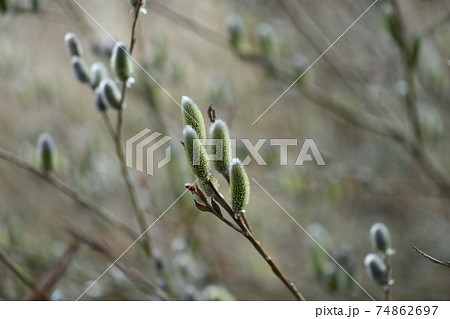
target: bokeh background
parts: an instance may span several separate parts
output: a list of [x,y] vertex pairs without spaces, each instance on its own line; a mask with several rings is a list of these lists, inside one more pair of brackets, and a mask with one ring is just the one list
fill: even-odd
[[[197,102],[206,118],[207,107],[213,103],[218,117],[228,122],[233,138],[247,138],[254,143],[261,138],[313,138],[326,163],[325,167],[310,161],[299,167],[293,165],[301,147],[289,147],[289,166],[279,166],[279,148],[265,144],[260,151],[268,165],[259,167],[253,160],[246,170],[256,180],[306,229],[336,258],[342,258],[356,280],[376,299],[383,299],[383,290],[368,279],[363,263],[366,254],[373,251],[368,233],[372,223],[382,222],[390,229],[392,241],[393,300],[450,300],[450,271],[423,258],[411,249],[414,245],[439,258],[450,260],[449,190],[437,185],[436,180],[450,181],[449,113],[450,1],[398,0],[406,38],[420,37],[421,49],[415,69],[407,65],[400,49],[386,28],[390,1],[379,1],[253,126],[253,121],[372,4],[372,0],[327,0],[147,1],[148,14],[139,17],[135,58],[178,103],[185,94]],[[113,145],[93,101],[91,89],[75,80],[63,39],[66,32],[75,32],[82,41],[86,63],[102,62],[108,66],[113,41],[74,1],[45,0],[38,12],[31,11],[30,2],[17,0],[9,11],[0,16],[0,147],[18,155],[35,167],[39,166],[36,150],[37,137],[45,131],[53,136],[59,153],[55,173],[79,192],[112,211],[116,216],[138,231]],[[86,300],[153,300],[163,298],[179,300],[218,299],[257,300],[291,300],[291,295],[244,237],[231,230],[213,216],[196,210],[191,193],[185,193],[149,231],[156,252],[150,259],[137,243],[82,298]],[[65,270],[47,291],[46,300],[75,300],[133,241],[38,177],[0,159],[0,248],[37,285],[61,266],[57,262],[74,242],[73,231],[85,237]],[[306,234],[253,180],[247,215],[260,242],[309,300],[369,300],[367,295],[347,278],[328,257],[318,250]],[[180,107],[135,64],[135,83],[127,96],[123,138],[129,138],[146,127],[172,137],[172,161],[152,176],[129,170],[150,225],[185,191],[184,184],[194,180],[186,163],[182,146],[182,123]],[[113,38],[129,43],[132,19],[127,0],[78,1]],[[382,122],[414,139],[405,102],[410,91],[410,75],[413,79],[423,140],[421,151],[441,174],[432,177],[403,140],[394,139]],[[33,290],[0,262],[0,299],[19,300],[30,298]],[[239,51],[230,44],[228,27],[239,18],[243,28]],[[326,269],[320,277],[313,265],[313,254],[317,254]],[[271,46],[267,52],[261,46],[261,36],[268,36]],[[222,194],[228,194],[225,180],[220,179]],[[238,156],[245,159],[245,150],[239,146]]]

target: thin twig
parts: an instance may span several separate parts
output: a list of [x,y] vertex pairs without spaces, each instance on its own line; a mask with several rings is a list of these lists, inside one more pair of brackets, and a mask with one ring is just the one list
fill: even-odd
[[274,273],[278,277],[294,296],[297,300],[304,301],[305,299],[301,293],[298,290],[295,285],[281,270],[273,260],[268,254],[262,246],[260,242],[256,239],[254,235],[247,227],[245,223],[242,218],[241,214],[234,212],[224,198],[222,194],[220,194],[209,178],[206,183],[213,193],[214,197],[221,206],[222,206],[241,229],[245,238],[247,238],[257,251],[261,255],[271,268]]
[[34,290],[36,286],[32,278],[28,275],[26,273],[5,251],[1,248],[0,249],[0,259],[26,286],[32,290]]
[[384,288],[385,298],[386,301],[390,301],[391,299],[391,293],[392,295],[391,287],[393,282],[392,279],[392,269],[390,261],[390,257],[389,255],[385,253],[384,255],[384,259],[386,267],[387,277],[387,283]]
[[126,265],[121,262],[116,260],[116,258],[107,246],[89,237],[85,234],[72,228],[66,228],[71,237],[90,248],[93,251],[99,254],[109,262],[114,262],[114,267],[118,268],[124,275],[142,291],[147,294],[155,296],[161,300],[168,300],[166,293],[156,286],[151,283],[147,280],[147,276],[144,276],[141,272],[131,265]]
[[0,148],[0,158],[5,160],[31,173],[40,178],[44,181],[50,184],[82,206],[91,211],[114,227],[122,231],[134,239],[137,237],[136,233],[124,223],[120,221],[117,217],[104,207],[97,204],[97,203],[81,194],[76,191],[53,173],[47,175],[34,168],[24,160],[16,155]]
[[432,262],[441,265],[445,267],[450,268],[450,262],[448,261],[443,261],[431,256],[419,249],[415,246],[412,248],[424,257],[431,261]]
[[32,293],[26,300],[44,300],[49,294],[52,289],[56,284],[63,276],[67,270],[70,264],[78,252],[79,246],[78,242],[72,242],[67,248],[63,255],[53,264],[45,274]]
[[[137,193],[129,175],[122,146],[123,111],[127,93],[127,83],[125,80],[122,85],[122,92],[120,104],[121,108],[118,110],[117,119],[117,123],[115,133],[113,137],[117,154],[121,168],[121,173],[127,188],[130,199],[141,233],[146,232],[147,224],[143,210],[139,207]],[[129,54],[131,56],[135,47],[136,39],[136,28],[142,3],[142,0],[140,0],[135,8],[134,17],[132,27]],[[142,238],[145,251],[150,256],[152,252],[150,238],[147,232]],[[110,134],[112,131],[109,127]]]
[[391,2],[394,12],[397,17],[399,21],[400,33],[403,39],[398,45],[401,52],[405,67],[408,86],[408,92],[405,99],[406,106],[409,120],[413,130],[415,137],[421,145],[423,143],[423,139],[420,124],[417,103],[417,93],[415,77],[415,69],[408,60],[409,60],[408,54],[408,50],[407,33],[406,23],[402,13],[402,8],[397,0],[391,0]]
[[116,134],[112,123],[111,120],[106,112],[103,112],[102,115],[102,117],[105,123],[105,125],[107,128],[109,134],[113,140],[114,142]]

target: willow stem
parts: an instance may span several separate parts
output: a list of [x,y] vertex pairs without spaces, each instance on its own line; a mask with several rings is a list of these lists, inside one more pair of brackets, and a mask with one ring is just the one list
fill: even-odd
[[261,244],[247,226],[242,217],[242,214],[234,212],[224,198],[222,194],[220,194],[211,181],[207,180],[206,182],[208,186],[212,190],[214,197],[217,201],[227,212],[236,223],[241,229],[245,238],[250,241],[250,242],[271,268],[275,274],[289,290],[296,299],[300,301],[304,301],[306,300],[303,296],[299,291],[295,285],[281,270],[278,266],[268,254]]
[[392,270],[390,261],[390,257],[388,254],[384,254],[385,264],[386,264],[387,278],[388,283],[387,284],[384,289],[385,296],[385,300],[387,301],[391,301],[391,296],[392,274]]
[[[115,133],[112,137],[114,141],[117,156],[120,163],[122,176],[127,188],[130,199],[139,227],[141,233],[145,233],[147,229],[147,224],[143,210],[139,207],[136,189],[133,184],[127,169],[125,158],[122,146],[123,113],[127,92],[127,83],[125,80],[122,85],[122,92],[120,104],[120,108],[117,115],[117,123]],[[135,47],[136,39],[136,28],[142,3],[142,0],[139,0],[138,4],[136,5],[132,27],[129,54],[131,56]],[[142,236],[143,246],[148,256],[151,256],[152,253],[150,237],[147,233]],[[110,135],[113,131],[106,121]]]

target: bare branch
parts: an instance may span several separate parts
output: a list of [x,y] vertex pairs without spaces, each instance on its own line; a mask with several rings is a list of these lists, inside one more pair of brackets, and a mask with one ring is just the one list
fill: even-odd
[[49,269],[43,276],[43,277],[36,287],[32,294],[26,300],[44,300],[49,293],[59,280],[60,280],[67,270],[72,261],[78,252],[79,246],[77,242],[72,242],[68,247],[62,257],[57,260]]
[[441,265],[445,267],[450,268],[450,262],[446,261],[443,261],[429,255],[419,249],[415,246],[413,246],[413,249],[421,255],[429,260],[434,263]]
[[137,237],[136,233],[126,224],[122,222],[113,214],[104,207],[99,205],[94,201],[77,192],[62,180],[57,177],[54,173],[47,175],[42,173],[33,167],[24,160],[16,155],[0,148],[0,158],[9,162],[20,168],[21,168],[31,173],[50,184],[82,206],[93,212],[114,227],[122,231],[134,239]]

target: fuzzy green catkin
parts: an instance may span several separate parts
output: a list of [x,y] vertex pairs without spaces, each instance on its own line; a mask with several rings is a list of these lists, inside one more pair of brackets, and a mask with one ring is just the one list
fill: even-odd
[[88,66],[84,60],[78,56],[73,56],[71,60],[72,68],[75,76],[78,81],[82,83],[90,83],[90,70]]
[[323,277],[325,282],[330,290],[330,291],[334,292],[338,292],[341,289],[342,285],[340,278],[340,274],[335,264],[330,262],[325,265],[323,273]]
[[250,185],[248,177],[242,164],[239,159],[235,158],[232,162],[230,166],[230,194],[232,206],[234,212],[238,212],[242,211],[244,207],[248,204],[250,197]]
[[370,231],[370,235],[371,239],[373,245],[378,251],[386,253],[389,248],[390,244],[390,234],[388,229],[384,224],[380,223],[376,223],[371,227]]
[[272,54],[275,48],[275,34],[271,25],[267,23],[263,22],[258,25],[256,31],[258,37],[260,48],[262,53],[267,56]]
[[371,253],[367,255],[364,261],[364,263],[367,272],[372,281],[381,286],[385,286],[388,282],[387,272],[387,268],[381,257],[376,254]]
[[122,108],[121,107],[121,103],[122,95],[115,82],[108,78],[103,80],[102,80],[99,86],[99,90],[100,90],[103,101],[105,105],[111,108],[118,109]]
[[48,172],[53,170],[56,150],[56,148],[52,138],[48,133],[44,133],[39,136],[38,141],[38,155],[40,163],[41,168],[44,172]]
[[[130,5],[135,8],[135,6],[136,8],[139,2],[139,0],[129,0]],[[147,1],[146,0],[142,0],[141,5],[142,7],[145,6]]]
[[123,82],[125,82],[130,78],[133,73],[133,63],[129,53],[129,50],[126,44],[121,41],[114,46],[111,58],[111,67],[118,79]]
[[13,0],[0,0],[0,8],[3,13],[7,12],[10,8],[13,3]]
[[70,32],[65,35],[64,40],[66,45],[66,49],[70,56],[80,56],[83,54],[83,50],[80,41],[76,35],[76,34]]
[[102,80],[108,78],[108,72],[106,68],[103,64],[104,63],[97,62],[99,63],[94,63],[91,67],[91,84],[93,88],[97,88],[100,84]]
[[183,95],[181,105],[182,103],[182,114],[184,127],[190,126],[197,132],[198,138],[202,139],[206,139],[206,130],[204,120],[202,114],[200,110],[193,100],[186,96]]
[[[324,268],[328,259],[328,257],[323,251],[320,247],[313,242],[310,242],[310,247],[311,260],[314,271],[319,278],[323,276]],[[326,249],[330,249],[331,245],[331,239],[329,234],[322,224],[318,223],[313,223],[307,226],[307,232],[321,244]]]
[[218,119],[212,125],[210,131],[210,138],[218,141],[221,144],[217,145],[215,144],[211,145],[211,154],[216,155],[221,155],[221,158],[217,160],[216,159],[212,160],[212,164],[214,168],[218,171],[223,174],[227,173],[231,160],[231,149],[229,131],[228,127],[225,121]]
[[229,40],[232,47],[238,50],[240,49],[242,41],[243,27],[242,19],[239,16],[235,15],[230,15],[227,19],[227,27],[229,35]]
[[[147,0],[142,0],[140,10],[141,13],[145,14],[147,13],[147,9],[146,11],[145,7]],[[138,6],[139,2],[139,0],[129,0],[130,5],[134,8],[136,8]],[[134,9],[131,12],[132,15]]]
[[402,47],[404,44],[404,35],[402,30],[401,23],[398,17],[395,13],[392,9],[392,8],[386,13],[385,20],[385,25],[388,32],[391,36],[394,41],[400,46]]
[[183,133],[186,156],[189,165],[192,171],[201,181],[205,181],[210,174],[211,167],[208,159],[208,155],[198,136],[197,132],[189,125],[184,128]]
[[30,0],[31,7],[34,12],[36,12],[40,9],[42,2],[42,0]]

